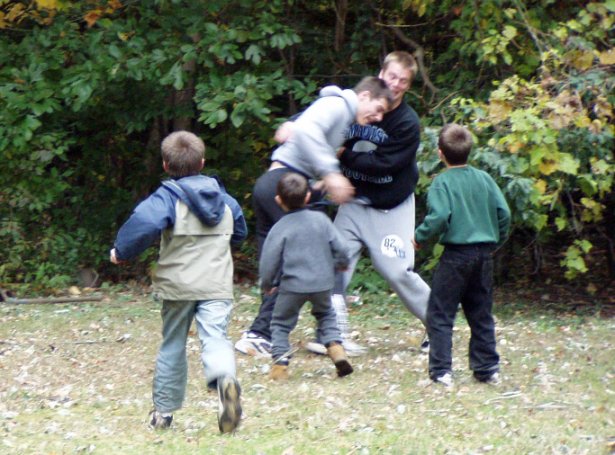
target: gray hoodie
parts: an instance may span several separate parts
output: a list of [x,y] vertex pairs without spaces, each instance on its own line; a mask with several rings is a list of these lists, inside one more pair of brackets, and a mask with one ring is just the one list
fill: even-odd
[[323,292],[334,288],[335,269],[344,269],[349,265],[348,246],[343,236],[324,213],[306,209],[300,209],[288,213],[274,225],[265,241],[259,264],[259,273],[263,289],[268,290],[275,286],[284,291],[300,293]]
[[292,135],[286,142],[273,151],[272,161],[278,161],[293,169],[302,173],[311,178],[322,178],[328,174],[340,172],[339,164],[336,154],[337,150],[344,142],[347,128],[355,121],[358,103],[357,95],[353,90],[340,88],[332,85],[323,88],[320,92],[320,96],[294,123]]

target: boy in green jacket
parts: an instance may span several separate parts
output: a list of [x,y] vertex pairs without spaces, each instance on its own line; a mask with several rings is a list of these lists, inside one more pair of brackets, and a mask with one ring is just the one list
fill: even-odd
[[492,254],[507,238],[510,226],[510,210],[501,191],[489,174],[468,165],[467,160],[472,147],[472,136],[466,128],[456,124],[448,124],[442,128],[439,138],[439,156],[448,169],[435,178],[429,189],[427,198],[428,212],[422,224],[416,228],[413,244],[417,250],[429,238],[439,236],[439,241],[445,247],[434,275],[427,311],[427,329],[430,341],[429,364],[429,375],[433,381],[449,387],[453,386],[452,367],[452,339],[453,325],[460,302],[471,330],[469,349],[470,368],[477,381],[494,384],[499,382],[499,356],[496,350],[495,326],[492,314],[493,263]]

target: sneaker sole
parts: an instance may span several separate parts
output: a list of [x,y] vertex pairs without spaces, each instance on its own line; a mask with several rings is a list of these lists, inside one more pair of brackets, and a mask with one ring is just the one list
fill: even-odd
[[234,432],[240,423],[242,412],[240,401],[240,397],[241,393],[239,385],[235,379],[229,377],[225,377],[220,380],[222,382],[218,385],[219,403],[218,421],[220,432],[223,433],[229,433]]
[[245,340],[238,340],[235,345],[235,350],[242,354],[258,358],[270,357],[270,352],[265,348],[261,346],[257,345]]
[[326,347],[322,344],[314,342],[307,342],[305,346],[306,349],[311,352],[320,355],[326,355],[327,353]]
[[337,362],[336,361],[335,365],[337,372],[338,377],[343,377],[349,375],[354,371],[352,367],[348,361],[346,360],[341,360]]
[[159,413],[155,411],[150,412],[150,421],[149,426],[153,429],[157,430],[166,429],[170,428],[173,420],[173,416],[166,417],[162,417]]
[[[327,355],[327,351],[325,346],[321,344],[313,342],[309,342],[304,346],[307,350],[315,354],[322,355]],[[366,348],[358,350],[349,350],[343,345],[345,349],[346,355],[349,357],[358,357],[366,354],[368,351]]]

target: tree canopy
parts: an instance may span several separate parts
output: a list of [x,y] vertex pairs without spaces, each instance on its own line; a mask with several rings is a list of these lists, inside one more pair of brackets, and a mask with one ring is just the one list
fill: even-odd
[[218,174],[251,217],[249,198],[253,182],[266,166],[275,125],[313,100],[319,87],[331,82],[350,87],[364,75],[377,73],[382,57],[394,49],[414,53],[421,70],[407,99],[419,113],[424,129],[419,196],[438,167],[434,138],[442,124],[456,120],[469,126],[477,139],[472,161],[492,174],[502,187],[515,216],[511,255],[532,255],[537,269],[546,250],[553,251],[569,280],[586,273],[597,248],[613,277],[614,210],[613,107],[614,64],[613,27],[615,1],[501,0],[432,2],[427,0],[313,1],[64,0],[0,1],[0,150],[4,164],[0,173],[0,282],[52,287],[69,283],[79,267],[103,269],[115,231],[134,205],[157,185],[162,175],[159,150],[160,139],[175,129],[191,129],[208,145],[206,173]]

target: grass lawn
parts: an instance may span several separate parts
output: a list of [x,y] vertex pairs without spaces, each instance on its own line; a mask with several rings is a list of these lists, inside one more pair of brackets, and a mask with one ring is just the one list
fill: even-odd
[[[291,340],[298,349],[290,365],[291,377],[287,383],[274,383],[267,378],[269,361],[237,355],[238,372],[243,391],[244,418],[236,435],[219,435],[216,422],[217,396],[207,391],[200,364],[198,339],[193,333],[189,339],[189,375],[186,401],[169,431],[154,432],[147,427],[154,362],[160,339],[159,307],[145,293],[109,290],[104,302],[54,305],[0,305],[0,453],[15,454],[197,454],[613,454],[615,449],[615,317],[606,316],[599,305],[568,311],[541,301],[516,301],[515,293],[496,293],[497,340],[502,362],[502,384],[496,387],[475,383],[467,367],[468,326],[462,316],[458,317],[454,340],[455,389],[448,391],[427,381],[427,357],[417,350],[424,331],[419,323],[391,296],[384,294],[363,295],[363,303],[349,308],[358,343],[370,346],[368,355],[351,359],[356,373],[338,380],[330,359],[308,353],[301,345],[313,337],[313,322],[306,306]],[[236,341],[256,313],[258,301],[255,289],[237,289],[237,304],[230,327],[231,338]]]

